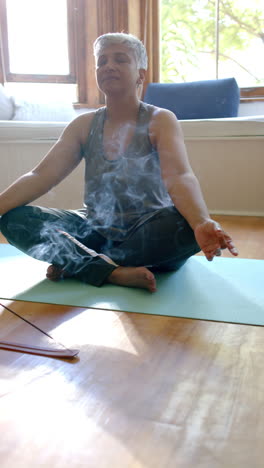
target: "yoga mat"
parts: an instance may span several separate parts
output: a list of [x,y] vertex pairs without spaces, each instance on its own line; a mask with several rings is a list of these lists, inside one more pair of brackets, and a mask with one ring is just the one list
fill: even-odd
[[124,287],[107,284],[99,288],[82,283],[72,279],[65,280],[55,283],[45,279],[47,264],[33,259],[7,244],[0,244],[0,298],[56,304],[152,314],[245,324],[264,325],[264,289],[263,285],[264,271],[264,261],[233,258],[215,258],[211,263],[201,256],[191,257],[179,271],[157,275],[157,292],[152,294],[144,290]]

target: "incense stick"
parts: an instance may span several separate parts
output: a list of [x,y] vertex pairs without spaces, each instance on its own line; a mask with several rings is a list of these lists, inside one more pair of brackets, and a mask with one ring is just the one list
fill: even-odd
[[99,257],[106,261],[106,262],[115,266],[118,267],[118,266],[111,258],[104,254],[100,253],[98,253],[92,249],[89,248],[80,242],[74,237],[68,233],[64,231],[60,230],[57,231],[61,233],[61,234],[65,236],[75,244],[78,246],[91,256],[94,257]]
[[35,346],[30,346],[26,344],[9,342],[5,341],[0,341],[0,349],[4,349],[29,353],[52,357],[52,356],[69,358],[73,358],[79,353],[79,349],[71,349],[66,347],[62,344],[58,342],[48,333],[13,310],[9,307],[1,303],[0,302],[0,306],[2,307],[11,313],[25,322],[32,327],[48,337],[50,339],[58,345],[60,345],[63,349],[54,348],[50,348]]

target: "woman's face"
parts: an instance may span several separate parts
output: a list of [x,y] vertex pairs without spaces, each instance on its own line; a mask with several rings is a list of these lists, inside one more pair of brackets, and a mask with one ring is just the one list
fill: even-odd
[[139,83],[141,83],[144,77],[145,71],[138,69],[135,57],[133,51],[123,44],[113,44],[102,49],[96,61],[96,77],[98,86],[103,93],[107,95],[111,95],[123,93],[135,93]]

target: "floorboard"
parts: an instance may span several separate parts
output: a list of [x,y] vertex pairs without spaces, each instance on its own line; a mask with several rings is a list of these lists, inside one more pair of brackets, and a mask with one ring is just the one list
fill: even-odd
[[[238,325],[138,314],[17,302],[1,301],[52,335],[56,341],[70,347],[80,347],[79,359],[69,361],[0,350],[0,417],[1,437],[0,468],[33,468],[37,466],[58,468],[86,466],[90,468],[228,468],[263,467],[264,399],[263,349],[264,327]],[[242,258],[264,258],[263,248],[264,218],[251,218],[214,216],[233,237]],[[0,306],[1,340],[5,339],[50,345],[51,341]]]

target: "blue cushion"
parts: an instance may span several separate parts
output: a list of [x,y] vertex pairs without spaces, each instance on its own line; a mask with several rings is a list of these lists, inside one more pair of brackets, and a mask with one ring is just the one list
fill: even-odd
[[180,120],[217,118],[234,117],[238,116],[238,110],[240,98],[240,91],[235,78],[225,78],[227,79],[197,81],[193,82],[177,83],[150,83],[147,88],[144,98],[145,102],[153,105],[171,110]]

